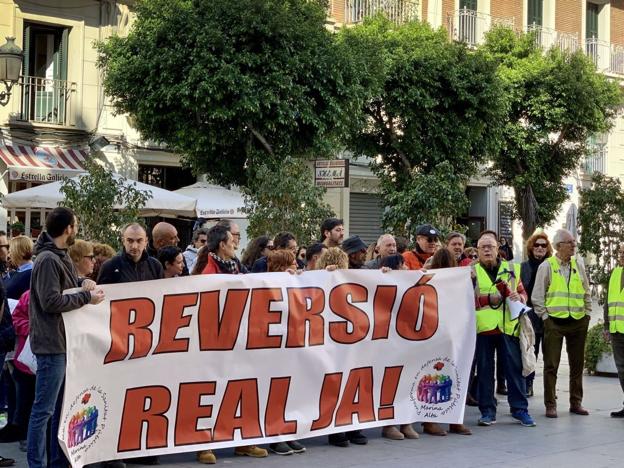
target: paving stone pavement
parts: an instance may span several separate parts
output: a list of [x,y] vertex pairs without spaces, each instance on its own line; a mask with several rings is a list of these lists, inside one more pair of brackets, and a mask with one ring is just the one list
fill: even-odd
[[[421,434],[420,440],[391,441],[380,437],[380,429],[372,429],[364,431],[370,439],[369,445],[340,448],[327,445],[325,436],[303,440],[308,452],[299,455],[283,456],[271,455],[265,459],[252,459],[234,456],[233,449],[216,450],[217,466],[259,468],[371,467],[376,466],[409,467],[420,466],[479,467],[486,466],[568,468],[572,466],[586,466],[594,468],[623,466],[622,446],[624,439],[624,420],[610,418],[609,412],[621,408],[624,397],[617,378],[610,377],[584,376],[585,392],[584,404],[591,412],[590,416],[580,416],[568,413],[568,366],[563,352],[558,385],[559,419],[548,419],[544,417],[542,378],[539,368],[535,384],[536,395],[531,399],[529,409],[538,427],[526,428],[513,421],[503,396],[499,396],[498,423],[490,427],[478,427],[476,423],[479,415],[478,408],[466,407],[465,423],[473,430],[473,436],[450,435],[443,437],[424,435],[419,424],[414,425]],[[198,467],[194,454],[188,453],[161,457],[160,465],[175,467]],[[0,444],[0,456],[15,458],[17,466],[27,466],[25,454],[19,451],[17,443]],[[592,322],[602,315],[597,306],[592,315]]]

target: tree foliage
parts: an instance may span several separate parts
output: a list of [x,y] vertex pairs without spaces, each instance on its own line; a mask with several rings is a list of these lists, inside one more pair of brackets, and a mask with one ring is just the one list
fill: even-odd
[[428,25],[417,22],[396,26],[383,17],[376,17],[359,26],[342,31],[340,40],[356,58],[361,81],[369,91],[369,98],[364,107],[367,123],[349,144],[355,153],[373,158],[372,168],[381,180],[381,194],[387,208],[384,217],[384,225],[396,234],[408,234],[423,222],[435,223],[441,229],[454,227],[454,220],[465,212],[468,202],[465,192],[467,182],[487,156],[495,150],[499,139],[499,123],[502,115],[501,90],[495,64],[480,52],[469,51],[464,45],[450,42],[445,30],[433,30]]
[[206,173],[218,183],[244,185],[255,169],[267,160],[271,165],[287,156],[331,156],[344,135],[357,123],[363,92],[349,56],[325,28],[326,2],[321,0],[151,0],[138,3],[136,20],[127,38],[113,37],[99,45],[99,64],[105,73],[104,87],[118,112],[131,114],[135,119],[137,128],[145,137],[164,142],[184,156],[184,160],[198,173]]
[[587,142],[590,136],[608,131],[622,97],[617,85],[598,72],[592,62],[581,50],[571,53],[554,48],[544,52],[538,45],[533,34],[519,34],[507,28],[495,28],[487,34],[482,50],[499,64],[498,73],[505,84],[505,93],[507,114],[504,119],[503,144],[492,160],[491,174],[495,183],[513,188],[515,195],[515,214],[522,220],[524,239],[528,238],[538,226],[545,226],[554,220],[568,194],[562,180],[576,169],[587,151]]
[[243,190],[249,223],[248,234],[252,237],[268,234],[273,235],[281,231],[290,231],[297,237],[299,245],[308,245],[312,242],[318,241],[320,225],[325,219],[335,216],[329,205],[323,202],[323,196],[325,189],[315,186],[310,170],[302,160],[293,158],[288,158],[281,163],[272,167],[266,164],[261,165],[248,188]]
[[[619,244],[624,242],[624,192],[618,179],[599,174],[595,174],[592,179],[592,187],[580,191],[579,215],[578,219],[581,242],[579,248],[582,253],[593,255],[594,260],[588,267],[588,273],[592,281],[602,286],[603,295],[607,292],[610,273],[617,264]],[[601,297],[601,302],[606,298]]]
[[95,161],[89,160],[85,162],[87,174],[77,179],[65,179],[61,187],[61,191],[65,197],[63,205],[72,209],[76,214],[79,220],[80,237],[95,242],[106,243],[116,248],[120,247],[119,228],[127,223],[138,221],[139,211],[152,196],[150,192],[138,189],[135,184],[128,184],[126,179],[122,177],[114,177],[113,173],[99,164]]

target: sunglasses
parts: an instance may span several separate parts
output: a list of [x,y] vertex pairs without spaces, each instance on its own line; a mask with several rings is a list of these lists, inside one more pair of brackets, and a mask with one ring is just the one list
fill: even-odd
[[472,255],[471,255],[467,258],[474,259],[478,259],[478,255],[474,254]]
[[2,244],[1,246],[0,244],[0,248],[5,248],[9,249],[10,245],[9,247],[9,244]]
[[438,240],[438,238],[436,237],[427,237],[427,242],[430,243],[436,243]]
[[536,247],[543,248],[547,248],[547,245],[549,244],[543,243],[535,243],[534,246],[534,248],[538,248]]

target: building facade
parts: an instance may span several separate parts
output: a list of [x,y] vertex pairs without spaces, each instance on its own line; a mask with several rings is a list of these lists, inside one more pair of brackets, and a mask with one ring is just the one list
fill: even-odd
[[[23,0],[0,0],[0,39],[10,35],[24,52],[22,76],[14,87],[7,105],[0,107],[0,193],[5,194],[74,175],[83,169],[84,161],[96,152],[115,171],[130,178],[172,190],[196,182],[190,171],[180,168],[180,158],[159,145],[146,141],[133,129],[131,120],[125,116],[115,116],[102,88],[102,74],[97,67],[96,43],[114,34],[125,35],[133,21],[132,0],[53,0],[42,2]],[[6,226],[20,226],[28,234],[36,234],[45,219],[45,210],[7,210],[0,206],[0,231]]]

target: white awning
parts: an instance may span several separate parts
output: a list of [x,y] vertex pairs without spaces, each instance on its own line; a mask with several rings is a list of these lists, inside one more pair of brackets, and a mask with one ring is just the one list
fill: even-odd
[[247,216],[244,210],[244,202],[242,194],[238,191],[234,190],[230,190],[220,186],[210,184],[206,182],[198,182],[194,184],[174,191],[174,193],[191,197],[197,200],[196,212],[197,218],[212,219],[222,218],[235,219],[246,219]]

